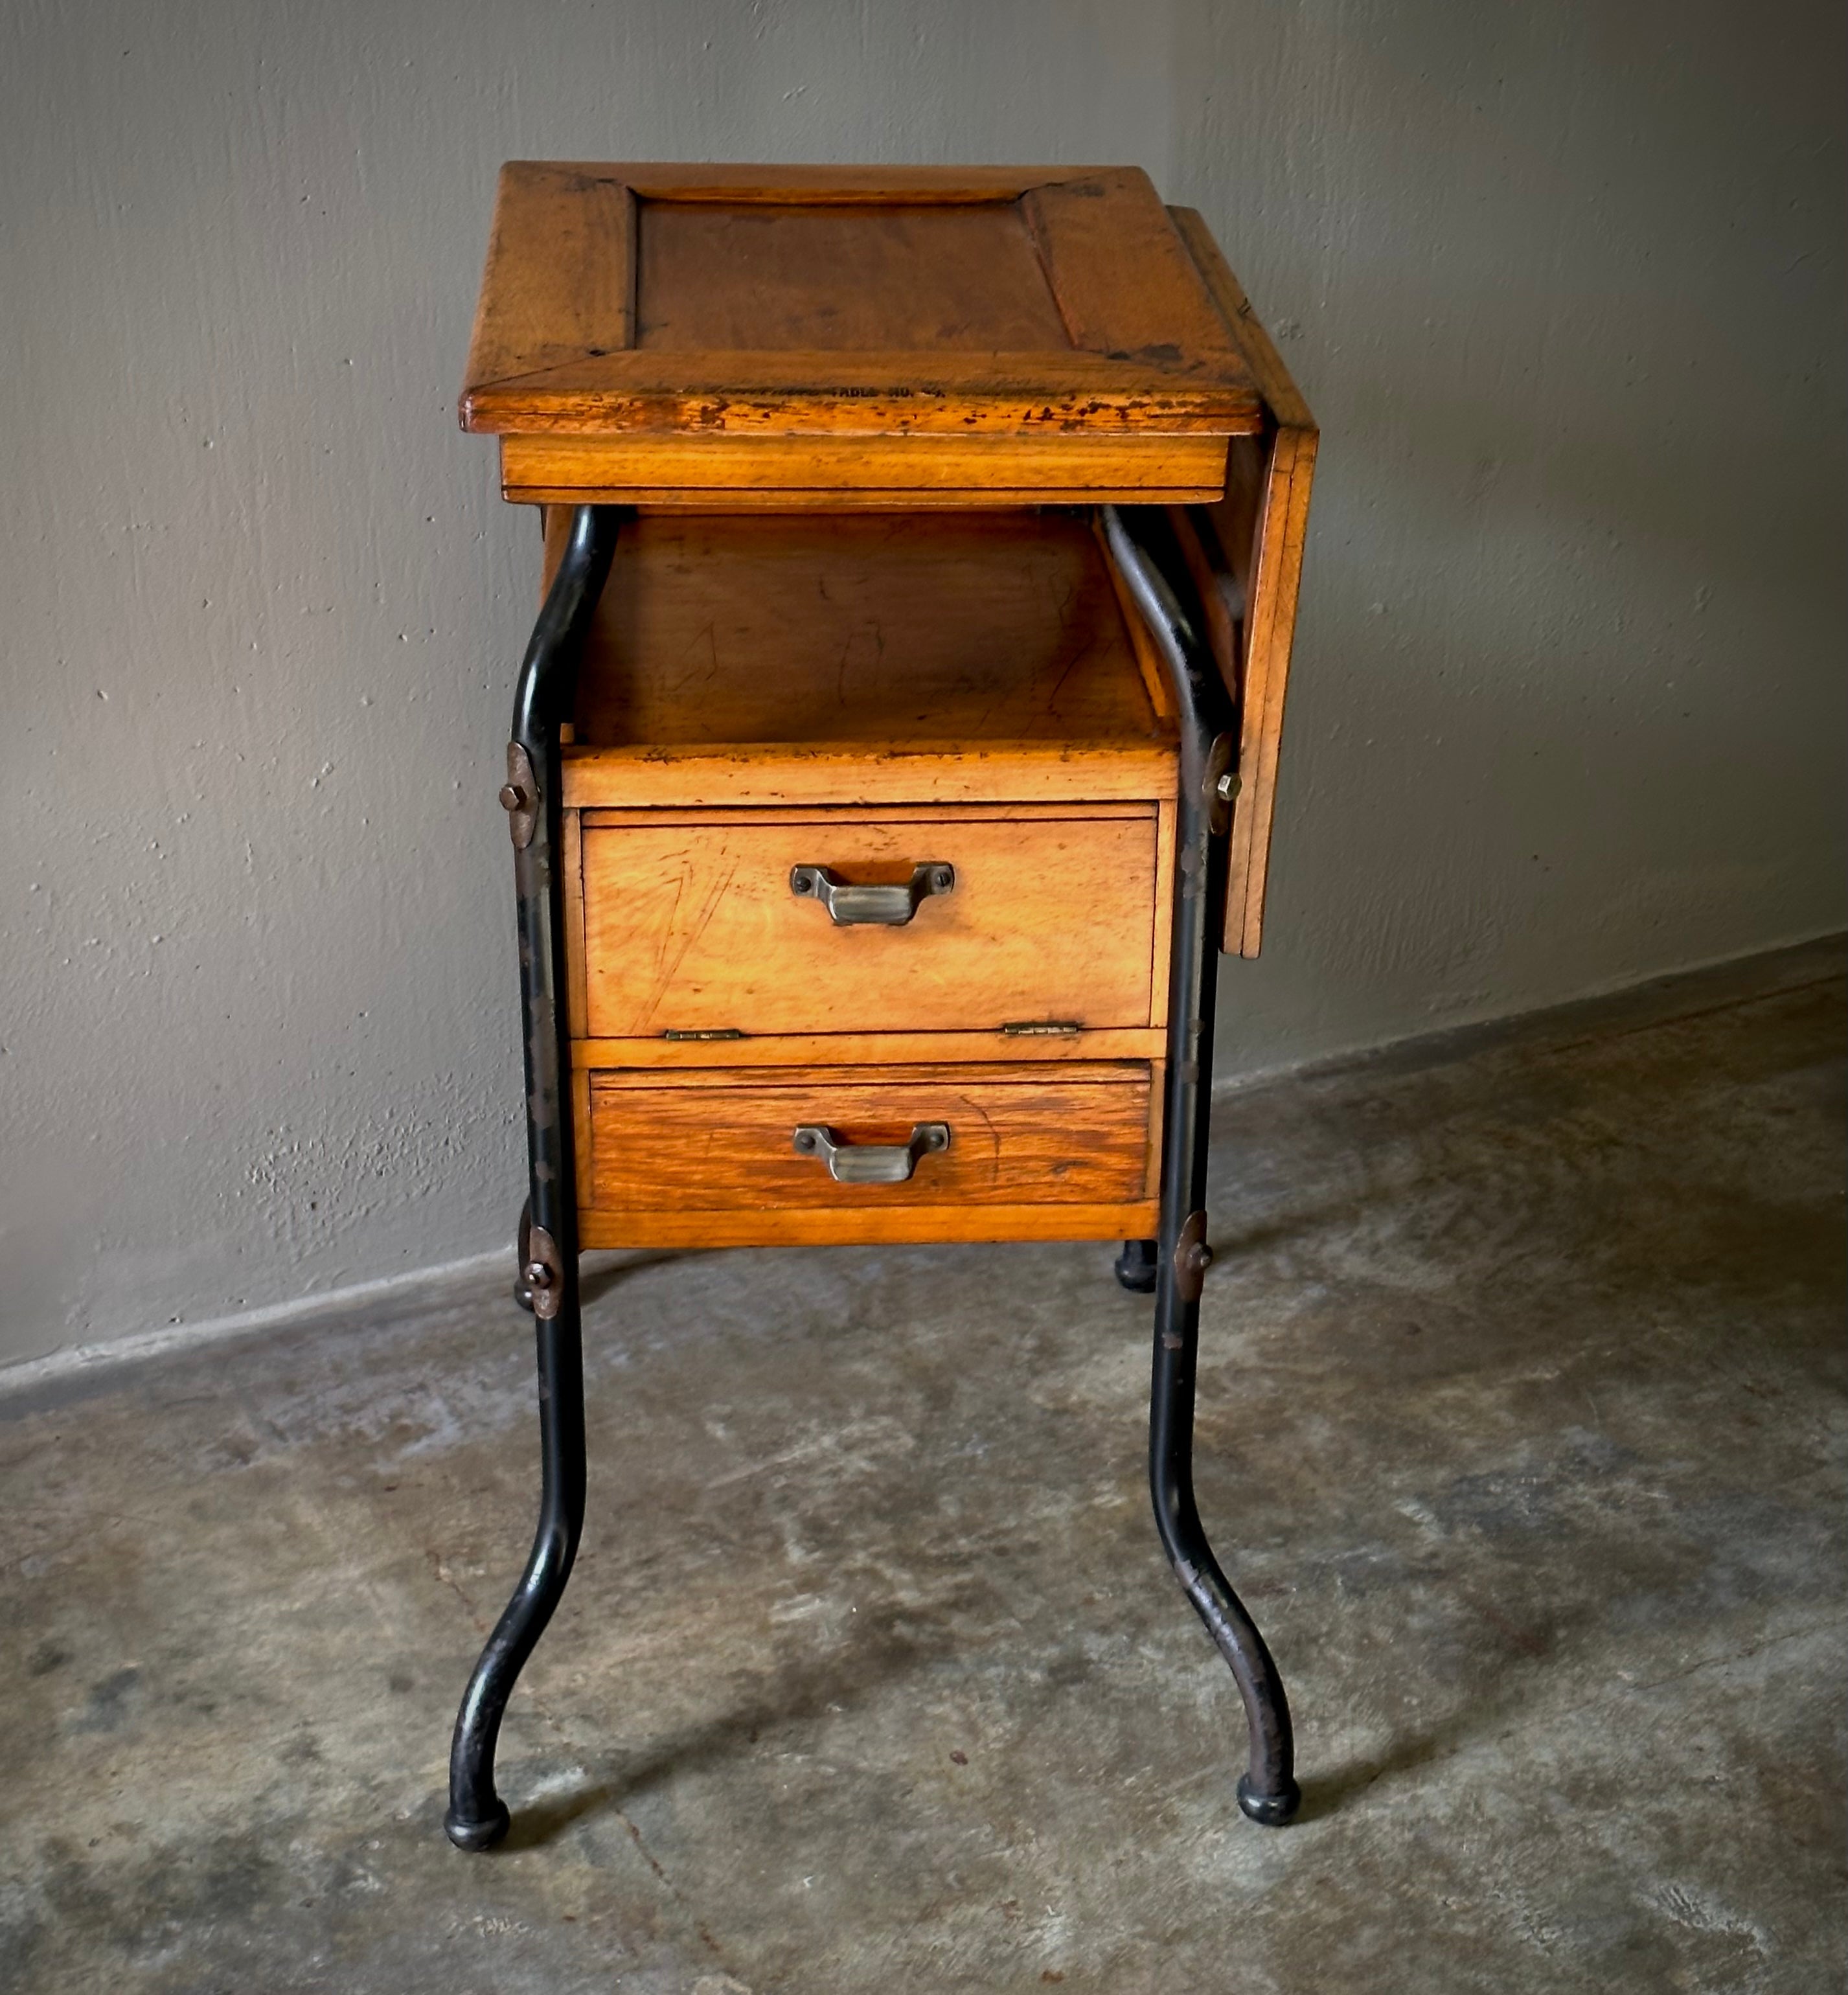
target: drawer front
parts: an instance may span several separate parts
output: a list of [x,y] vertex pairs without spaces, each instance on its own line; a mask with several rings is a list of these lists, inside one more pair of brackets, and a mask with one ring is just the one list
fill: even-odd
[[[1151,1069],[1146,1064],[1063,1063],[994,1067],[860,1069],[716,1070],[592,1074],[584,1202],[591,1209],[633,1214],[1037,1205],[1089,1207],[1130,1204],[1152,1195]],[[888,1182],[854,1181],[871,1171],[889,1174]]]
[[[754,1035],[990,1029],[1014,1022],[1063,1021],[1094,1028],[1152,1024],[1158,820],[1156,807],[1120,804],[1084,812],[951,810],[910,813],[750,812],[588,816],[582,833],[585,1018],[589,1037],[617,1039],[730,1031]],[[954,883],[942,891],[937,871],[902,925],[833,917],[870,911],[858,888],[905,886],[924,867],[951,869]],[[812,869],[807,894],[792,891],[797,868]]]

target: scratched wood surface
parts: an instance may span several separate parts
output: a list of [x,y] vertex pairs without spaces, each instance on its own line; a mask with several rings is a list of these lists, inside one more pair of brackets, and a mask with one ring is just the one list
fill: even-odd
[[741,502],[812,505],[818,492],[929,493],[940,503],[989,492],[1192,497],[1222,488],[1226,438],[1260,428],[1263,410],[1244,355],[1146,175],[1135,168],[964,170],[733,168],[514,161],[503,169],[461,404],[464,428],[505,437],[504,489],[519,499],[672,496],[733,486]]
[[[1153,984],[1158,890],[1156,810],[1149,807],[1070,816],[1049,809],[949,812],[891,822],[857,813],[713,812],[706,819],[637,812],[621,825],[594,820],[582,833],[586,1036],[643,1039],[673,1031],[781,1034],[994,1031],[1006,1025],[1053,1022],[1105,1028],[1159,1023],[1166,994]],[[953,866],[953,890],[924,899],[905,926],[837,925],[819,903],[792,892],[794,867],[827,866],[850,885],[891,884],[909,880],[915,864]]]
[[951,741],[854,744],[762,744],[664,748],[642,746],[568,750],[563,769],[563,798],[567,808],[752,805],[854,808],[929,802],[944,805],[1057,802],[1070,805],[1174,795],[1176,760],[1172,750],[1160,743],[1066,743],[1053,740],[991,743]]
[[1165,1052],[1166,1033],[1159,1026],[1063,1030],[845,1033],[805,1033],[688,1040],[650,1038],[577,1038],[572,1043],[573,1067],[586,1070],[801,1066],[862,1066],[943,1062],[953,1064],[1114,1060],[1159,1061]]
[[[1103,549],[1081,516],[1024,510],[895,517],[861,513],[645,515],[624,525],[579,675],[575,726],[579,746],[953,741],[1166,745],[1174,732],[1153,709]],[[547,579],[561,553],[570,516],[561,507],[548,516]]]
[[[728,1208],[891,1210],[963,1203],[1101,1204],[1124,1204],[1146,1196],[1151,1075],[1147,1066],[1073,1065],[1054,1066],[892,1066],[871,1077],[865,1069],[758,1070],[591,1076],[589,1206],[602,1211]],[[845,1145],[903,1145],[920,1123],[947,1125],[949,1148],[922,1157],[905,1183],[861,1186],[836,1183],[823,1161],[792,1148],[798,1125],[823,1125]]]
[[509,436],[502,438],[502,496],[511,503],[603,503],[696,510],[717,506],[757,505],[770,510],[833,510],[845,504],[890,510],[1043,504],[1210,503],[1222,493],[1226,477],[1228,440],[1225,437],[1135,433],[1049,438],[989,434]]
[[1111,1205],[1043,1201],[1013,1204],[969,1200],[951,1205],[730,1208],[584,1207],[579,1212],[579,1238],[583,1248],[685,1248],[1047,1241],[1113,1241],[1155,1237],[1159,1228],[1159,1203],[1151,1197]]
[[1229,952],[1255,957],[1260,949],[1284,711],[1318,434],[1307,404],[1201,216],[1177,208],[1170,213],[1244,355],[1265,403],[1265,421],[1259,433],[1231,441],[1225,493],[1202,517],[1179,521],[1205,606],[1211,641],[1240,707],[1239,794],[1234,811],[1221,946]]

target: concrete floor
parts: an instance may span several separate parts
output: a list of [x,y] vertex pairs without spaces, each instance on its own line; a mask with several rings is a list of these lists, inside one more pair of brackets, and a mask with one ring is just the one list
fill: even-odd
[[1221,1106],[1201,1401],[1201,1503],[1232,1575],[1269,1632],[1295,1700],[1307,1805],[1297,1827],[1259,1831],[1232,1804],[1240,1727],[1231,1685],[1157,1552],[1142,1482],[1148,1303],[1118,1292],[1098,1245],[739,1253],[600,1262],[589,1317],[593,1516],[573,1588],[511,1708],[501,1756],[514,1839],[486,1858],[451,1851],[438,1828],[454,1701],[525,1551],[535,1489],[528,1331],[498,1277],[400,1306],[21,1392],[0,1402],[7,1800],[0,1818],[0,1986],[9,1990],[653,1992],[1077,1990],[1111,1991],[1812,1990],[1843,1986],[1842,950],[1823,946],[1236,1097]]

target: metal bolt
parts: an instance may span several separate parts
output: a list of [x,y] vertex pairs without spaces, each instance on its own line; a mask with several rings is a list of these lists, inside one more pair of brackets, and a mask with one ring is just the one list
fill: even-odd
[[503,809],[510,813],[531,808],[531,800],[527,791],[521,786],[512,782],[503,785],[498,793],[499,801]]
[[799,894],[805,894],[812,891],[812,882],[809,875],[805,871],[799,870],[792,877],[791,884],[793,891]]
[[1220,801],[1229,802],[1238,794],[1241,787],[1239,776],[1228,771],[1219,777],[1215,785],[1215,794]]
[[1214,1257],[1212,1248],[1204,1241],[1197,1241],[1190,1247],[1184,1258],[1184,1264],[1187,1272],[1192,1275],[1204,1276],[1213,1263]]
[[548,1290],[552,1286],[553,1276],[551,1269],[543,1262],[535,1261],[528,1263],[524,1272],[526,1282],[530,1287],[536,1290]]

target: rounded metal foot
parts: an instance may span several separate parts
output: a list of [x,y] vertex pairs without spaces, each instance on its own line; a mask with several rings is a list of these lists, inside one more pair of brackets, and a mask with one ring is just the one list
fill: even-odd
[[1262,1794],[1255,1791],[1249,1774],[1241,1776],[1236,1789],[1238,1806],[1249,1819],[1260,1825],[1277,1827],[1286,1825],[1296,1816],[1301,1804],[1300,1789],[1293,1780],[1289,1780],[1282,1792],[1273,1795]]
[[480,1820],[460,1819],[453,1809],[445,1815],[444,1826],[446,1835],[455,1847],[468,1852],[480,1852],[495,1846],[507,1835],[510,1824],[510,1814],[505,1804],[496,1800],[494,1813]]
[[1151,1240],[1125,1241],[1121,1252],[1113,1264],[1117,1280],[1125,1290],[1138,1293],[1152,1293],[1157,1285],[1156,1243]]

